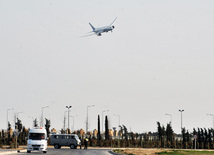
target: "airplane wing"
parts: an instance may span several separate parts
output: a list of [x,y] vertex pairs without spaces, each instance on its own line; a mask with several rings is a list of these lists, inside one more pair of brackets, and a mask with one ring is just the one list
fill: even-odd
[[117,16],[112,23],[111,22],[110,26],[114,23],[117,18]]

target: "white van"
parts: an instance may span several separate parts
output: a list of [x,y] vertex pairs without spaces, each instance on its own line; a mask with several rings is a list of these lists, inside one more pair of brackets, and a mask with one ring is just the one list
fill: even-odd
[[41,127],[42,128],[34,128],[30,129],[28,136],[27,149],[27,153],[32,153],[30,152],[36,150],[38,151],[42,151],[43,153],[47,153],[47,134],[46,129]]

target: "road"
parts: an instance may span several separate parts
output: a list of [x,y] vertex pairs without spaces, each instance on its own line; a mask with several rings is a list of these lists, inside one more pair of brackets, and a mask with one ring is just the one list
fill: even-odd
[[[112,150],[110,149],[93,149],[93,148],[85,150],[83,149],[77,149],[63,148],[59,149],[49,148],[48,147],[47,154],[54,155],[112,155],[112,153],[108,152]],[[44,153],[36,151],[32,151],[31,153],[27,153],[26,151],[22,151],[19,153],[16,154],[23,155],[32,155],[30,154],[34,155],[34,154],[36,155],[41,154],[45,155]]]

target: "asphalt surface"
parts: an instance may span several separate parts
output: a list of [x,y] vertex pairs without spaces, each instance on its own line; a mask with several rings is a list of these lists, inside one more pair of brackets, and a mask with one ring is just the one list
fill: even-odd
[[[54,155],[110,155],[115,154],[111,152],[111,149],[95,149],[91,148],[86,150],[82,149],[70,149],[69,147],[67,148],[63,148],[59,149],[49,148],[48,149],[46,154]],[[35,155],[41,154],[45,155],[45,153],[40,152],[36,151],[32,151],[31,153],[27,153],[27,151],[25,150],[23,150],[19,153],[15,152],[17,151],[7,152],[8,153],[4,152],[7,154],[11,154],[26,155],[36,154]]]

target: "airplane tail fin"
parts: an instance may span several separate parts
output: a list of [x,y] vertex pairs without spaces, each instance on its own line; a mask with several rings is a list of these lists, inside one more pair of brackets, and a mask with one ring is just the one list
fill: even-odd
[[94,26],[90,23],[89,24],[93,30],[94,31],[95,30]]

